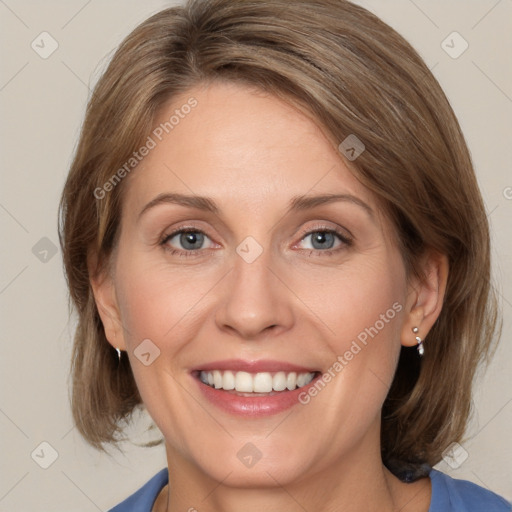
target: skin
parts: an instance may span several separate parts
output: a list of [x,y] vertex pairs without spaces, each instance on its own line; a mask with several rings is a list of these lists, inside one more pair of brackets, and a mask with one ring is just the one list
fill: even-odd
[[[431,493],[429,478],[404,485],[383,466],[380,455],[380,411],[395,371],[401,345],[415,346],[414,325],[423,339],[440,313],[447,275],[447,258],[431,253],[424,258],[425,282],[409,280],[390,225],[376,197],[350,173],[333,142],[311,118],[281,99],[238,84],[216,83],[198,86],[165,105],[156,126],[193,96],[199,103],[143,160],[125,182],[120,236],[108,273],[94,277],[92,284],[108,340],[114,346],[127,351],[144,405],[164,435],[171,486],[161,492],[152,510],[172,512],[194,508],[200,511],[393,511],[428,511]],[[234,358],[249,360],[275,359],[327,371],[366,327],[373,326],[396,302],[403,308],[307,405],[299,405],[278,414],[260,418],[233,416],[204,399],[189,370],[210,361]],[[219,206],[217,214],[170,203],[159,204],[141,213],[145,206],[161,193],[178,193],[209,197]],[[294,195],[349,194],[366,204],[372,212],[352,201],[339,201],[296,212],[287,212],[288,203]],[[172,249],[186,253],[178,235],[161,245],[164,236],[181,227],[192,227],[208,235],[190,258],[171,253]],[[135,357],[134,351],[143,339],[149,339],[160,349],[160,356],[147,367]],[[247,263],[235,250],[248,235],[254,238],[264,251],[253,263]],[[335,237],[319,248],[307,232],[336,229],[353,240],[349,245]],[[261,458],[251,469],[242,464],[236,454],[249,441],[261,452]]]

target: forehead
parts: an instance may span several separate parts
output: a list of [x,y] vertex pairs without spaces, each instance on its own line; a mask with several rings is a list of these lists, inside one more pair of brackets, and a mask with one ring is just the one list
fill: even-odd
[[165,103],[156,118],[152,135],[155,145],[130,176],[128,180],[125,200],[132,206],[141,208],[158,194],[172,192],[209,196],[218,199],[218,203],[231,207],[249,208],[254,211],[288,203],[290,197],[308,194],[342,193],[355,195],[366,202],[375,204],[375,198],[354,176],[342,160],[335,144],[312,118],[294,106],[272,95],[236,83],[215,83],[195,87]]

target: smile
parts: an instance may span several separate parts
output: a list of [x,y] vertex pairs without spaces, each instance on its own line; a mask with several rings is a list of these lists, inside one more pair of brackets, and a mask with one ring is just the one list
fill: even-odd
[[315,372],[303,372],[303,373],[279,371],[274,373],[268,372],[251,373],[243,371],[219,370],[201,371],[199,375],[200,380],[205,384],[216,389],[221,389],[227,391],[235,391],[241,393],[265,393],[291,391],[305,386],[311,382],[315,376]]
[[321,377],[321,372],[313,368],[281,361],[269,360],[249,361],[237,359],[231,359],[222,361],[212,361],[198,366],[191,371],[191,375],[199,387],[200,392],[206,402],[232,415],[257,418],[277,414],[293,407],[304,407],[299,401],[299,395],[305,391]]

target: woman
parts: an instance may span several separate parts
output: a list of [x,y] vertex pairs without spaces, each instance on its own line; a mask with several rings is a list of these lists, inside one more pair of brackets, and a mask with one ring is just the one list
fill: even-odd
[[495,302],[490,285],[489,236],[485,212],[463,136],[447,100],[428,68],[405,40],[369,12],[344,0],[288,1],[191,0],[183,7],[166,9],[141,24],[123,42],[94,91],[62,200],[61,242],[71,295],[79,315],[73,358],[73,414],[80,433],[97,448],[119,441],[123,423],[137,407],[145,407],[164,436],[168,466],[113,511],[248,510],[509,511],[504,499],[469,482],[457,481],[431,468],[451,445],[462,438],[469,412],[472,379],[478,363],[488,357],[496,322]]

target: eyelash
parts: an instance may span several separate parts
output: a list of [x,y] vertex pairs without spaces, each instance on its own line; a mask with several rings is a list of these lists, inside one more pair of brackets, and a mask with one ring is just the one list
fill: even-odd
[[[343,233],[335,229],[324,226],[317,226],[301,234],[300,242],[301,241],[308,236],[315,233],[327,233],[336,235],[343,245],[335,249],[320,250],[318,249],[302,249],[308,251],[309,251],[309,257],[318,252],[323,256],[334,256],[340,251],[353,245],[353,240]],[[185,228],[180,228],[168,234],[165,234],[159,243],[162,247],[172,255],[176,255],[180,257],[195,257],[204,249],[197,249],[186,251],[170,248],[167,244],[167,242],[178,234],[189,233],[199,233],[209,237],[205,232],[199,229],[191,227],[183,227]]]
[[193,257],[198,255],[196,254],[203,249],[198,249],[186,251],[182,251],[177,249],[171,248],[166,243],[175,236],[179,234],[186,233],[199,233],[208,236],[205,232],[199,229],[191,227],[186,227],[184,228],[180,228],[168,234],[164,235],[160,243],[161,246],[172,255],[176,255],[180,257]]

